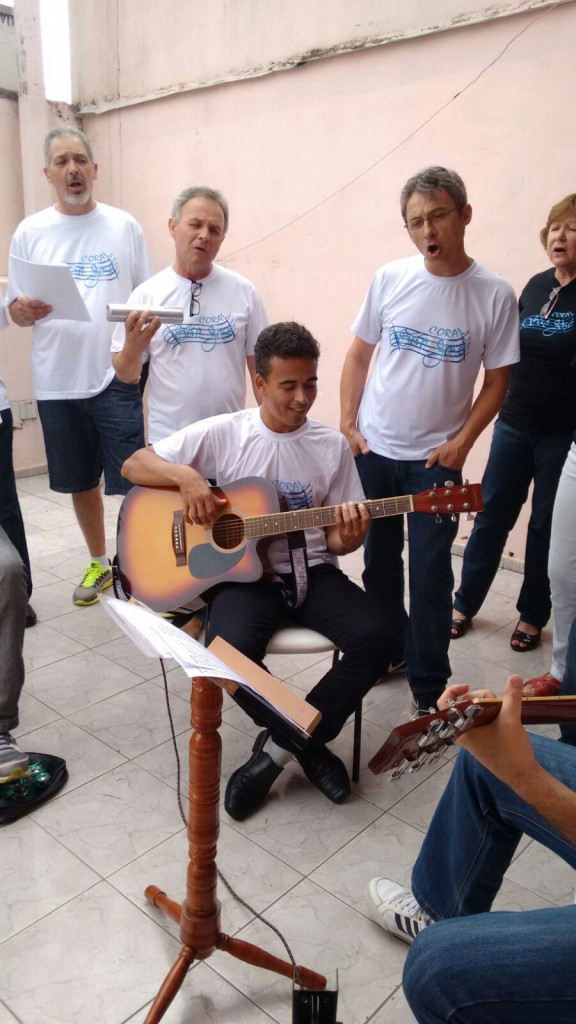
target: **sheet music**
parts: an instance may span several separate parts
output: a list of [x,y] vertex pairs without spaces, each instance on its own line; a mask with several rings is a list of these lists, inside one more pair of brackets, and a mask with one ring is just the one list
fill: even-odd
[[139,602],[134,601],[126,602],[100,593],[99,599],[102,606],[114,621],[118,624],[141,651],[146,655],[152,657],[172,658],[177,661],[188,675],[229,679],[250,688],[250,684],[216,657],[201,644],[147,607]]
[[[204,676],[213,680],[232,681],[257,698],[261,706],[269,709],[279,727],[292,736],[295,734],[308,741],[310,733],[321,716],[312,706],[294,694],[280,682],[246,659],[246,672],[252,669],[266,678],[259,683],[252,683],[244,676],[240,675],[211,651],[140,602],[133,600],[127,602],[100,593],[99,600],[101,605],[110,616],[122,629],[143,654],[151,657],[174,658],[190,677]],[[243,657],[236,650],[222,641],[221,645],[229,648],[231,656]],[[306,723],[301,725],[302,708],[305,712]]]
[[61,319],[91,322],[91,317],[73,278],[69,267],[65,264],[40,264],[11,255],[9,259],[10,263],[10,274],[19,293],[53,306],[52,312],[43,318],[41,322],[46,322],[53,319]]

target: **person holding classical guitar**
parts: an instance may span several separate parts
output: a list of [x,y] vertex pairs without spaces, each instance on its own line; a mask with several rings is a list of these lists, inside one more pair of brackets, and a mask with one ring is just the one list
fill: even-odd
[[[506,684],[500,712],[490,724],[463,732],[458,741],[461,747],[450,779],[437,807],[412,873],[412,892],[386,878],[373,878],[367,888],[367,902],[372,918],[390,934],[412,945],[404,967],[403,987],[418,1024],[490,1022],[494,1024],[540,1024],[545,1020],[566,1024],[576,1019],[576,975],[572,967],[576,953],[576,904],[517,912],[497,912],[490,909],[524,834],[558,854],[570,866],[576,869],[576,746],[526,732],[521,722],[523,678],[514,674]],[[576,630],[571,631],[566,673],[571,694],[576,692]],[[437,703],[442,709],[469,690],[466,685],[451,685]],[[476,695],[493,696],[488,690]]]
[[[338,569],[336,557],[355,550],[363,543],[370,517],[349,445],[339,432],[307,417],[316,397],[319,346],[307,329],[295,323],[279,323],[262,330],[255,347],[255,383],[261,402],[260,407],[217,416],[193,424],[135,454],[124,464],[123,473],[132,483],[150,486],[175,486],[180,489],[184,510],[193,524],[211,524],[226,502],[206,484],[206,477],[225,487],[225,482],[256,476],[275,485],[289,510],[334,506],[334,523],[324,528],[318,525],[303,531],[302,546],[291,549],[284,535],[270,542],[264,561],[264,577],[257,582],[223,582],[211,592],[207,640],[219,635],[260,665],[269,640],[281,620],[289,618],[300,625],[318,630],[335,643],[343,655],[310,691],[307,699],[323,716],[304,751],[275,731],[265,730],[257,737],[251,758],[231,775],[225,792],[225,808],[232,817],[242,821],[259,807],[286,763],[295,755],[308,779],[333,803],[342,803],[352,791],[345,765],[325,744],[334,739],[390,659],[392,641],[367,595]],[[238,702],[257,720],[258,714],[244,696]]]

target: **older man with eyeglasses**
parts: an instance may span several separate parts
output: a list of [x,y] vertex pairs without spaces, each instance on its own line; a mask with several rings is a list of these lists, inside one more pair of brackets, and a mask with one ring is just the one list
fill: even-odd
[[237,411],[245,407],[247,367],[254,388],[254,345],[259,334],[268,323],[262,303],[252,283],[240,274],[214,262],[227,233],[229,213],[227,200],[217,190],[202,186],[186,188],[174,201],[168,226],[175,245],[175,262],[132,291],[128,304],[149,309],[161,306],[179,308],[184,312],[183,324],[162,324],[159,318],[136,312],[130,313],[125,323],[117,326],[112,339],[113,364],[119,378],[124,381],[138,380],[146,363],[149,368],[147,391],[149,443],[154,443],[199,420],[218,414]]
[[[344,363],[341,387],[342,431],[350,441],[367,498],[381,498],[462,481],[462,468],[473,443],[499,410],[507,389],[509,366],[519,360],[518,317],[514,291],[501,277],[474,261],[465,250],[465,230],[473,215],[463,181],[455,171],[431,166],[408,180],[401,193],[401,213],[418,255],[388,263],[377,271],[353,327],[355,337]],[[410,616],[404,606],[404,521],[397,517],[371,522],[365,546],[364,584],[396,640],[395,668],[406,661],[408,679],[417,708],[434,707],[451,674],[448,652],[451,622],[453,578],[450,550],[458,530],[456,517],[415,514],[408,516]],[[481,367],[485,371],[481,388],[474,401],[474,386]],[[368,380],[368,370],[375,351],[374,368]]]

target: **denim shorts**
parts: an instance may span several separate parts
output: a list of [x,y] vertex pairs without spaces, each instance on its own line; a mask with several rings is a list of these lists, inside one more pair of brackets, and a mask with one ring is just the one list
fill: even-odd
[[104,472],[106,494],[125,494],[132,485],[121,476],[121,468],[124,461],[145,444],[141,393],[137,384],[124,384],[115,377],[103,392],[86,399],[40,400],[38,406],[45,442],[50,485],[52,490],[63,493],[75,493],[90,490],[98,486],[102,472]]

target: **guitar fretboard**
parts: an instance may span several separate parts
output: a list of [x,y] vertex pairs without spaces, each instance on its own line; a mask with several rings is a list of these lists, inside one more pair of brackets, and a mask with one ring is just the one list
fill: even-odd
[[[255,539],[318,527],[323,528],[333,525],[336,521],[336,505],[315,508],[271,513],[272,514],[247,517],[242,521],[246,539]],[[412,494],[384,499],[366,500],[362,503],[370,510],[371,517],[375,518],[408,513],[414,510],[413,498]]]

